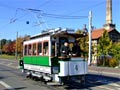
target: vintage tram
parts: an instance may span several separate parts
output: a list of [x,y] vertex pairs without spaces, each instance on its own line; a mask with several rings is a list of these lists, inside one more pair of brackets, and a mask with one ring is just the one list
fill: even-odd
[[86,70],[88,69],[87,65],[87,61],[82,58],[79,56],[73,56],[72,53],[68,56],[70,57],[62,57],[61,54],[60,49],[64,42],[67,41],[71,44],[70,46],[72,47],[76,39],[82,37],[82,34],[78,34],[74,32],[75,31],[70,29],[66,29],[56,28],[58,29],[53,29],[46,31],[43,32],[37,35],[30,37],[30,39],[23,42],[23,58],[24,59],[20,60],[20,67],[21,65],[23,70],[27,75],[28,76],[38,78],[40,79],[41,77],[45,82],[49,81],[53,81],[61,83],[63,79],[63,78],[72,77],[76,77],[78,76],[82,78],[83,76],[87,74],[88,71]]

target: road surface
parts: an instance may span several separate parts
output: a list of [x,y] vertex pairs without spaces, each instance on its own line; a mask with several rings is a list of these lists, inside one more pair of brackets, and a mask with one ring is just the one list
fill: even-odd
[[58,85],[52,85],[48,83],[48,85],[47,85],[40,81],[35,81],[25,77],[25,76],[19,69],[18,65],[18,61],[5,60],[1,59],[0,60],[0,90],[120,90],[120,78],[118,77],[116,77],[106,76],[106,73],[104,77],[104,73],[100,74],[99,73],[97,74],[98,73],[89,72],[87,76],[86,74],[86,80],[84,84],[80,84],[79,81],[80,80],[75,79],[75,81],[70,81],[66,82],[66,84],[62,86],[57,84]]

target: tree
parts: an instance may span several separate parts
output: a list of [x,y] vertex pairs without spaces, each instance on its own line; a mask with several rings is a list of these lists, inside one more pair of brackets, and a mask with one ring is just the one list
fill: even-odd
[[2,48],[4,44],[5,45],[7,41],[6,39],[2,39],[1,42],[1,46]]
[[6,39],[2,39],[0,42],[1,45],[0,46],[1,52],[0,53],[4,53],[2,49],[5,44],[6,44],[7,40]]
[[76,32],[76,33],[81,34],[82,34],[82,30],[78,29]]
[[4,51],[2,52],[6,52],[5,53],[10,55],[14,54],[15,50],[15,41],[14,41],[7,43],[4,45],[2,50]]
[[[23,36],[25,37],[18,37],[17,40],[11,41],[13,40],[9,40],[3,39],[1,40],[1,44],[2,52],[6,54],[15,54],[16,49],[17,49],[17,53],[20,55],[22,55],[23,47],[23,41],[25,40],[29,40],[30,36],[28,35]],[[17,41],[17,46],[16,44]]]
[[111,50],[109,51],[111,51],[110,54],[111,56],[117,60],[117,62],[119,62],[120,64],[120,42],[115,42],[117,43],[114,43]]
[[7,50],[8,44],[4,44],[6,45],[3,45],[2,50],[2,52],[7,53],[8,51]]
[[[15,49],[17,49],[17,53],[20,57],[21,58],[22,57],[23,49],[23,41],[25,40],[29,40],[30,36],[28,35],[27,35],[23,37],[18,37],[17,40],[14,41],[18,43],[15,43]],[[16,46],[16,44],[17,44],[17,45]]]
[[13,55],[15,52],[15,41],[14,41],[10,43],[7,49],[8,49],[8,54]]
[[[89,47],[88,43],[89,37],[87,34],[87,36],[78,38],[77,41],[79,42],[82,53],[86,55],[84,56],[88,56]],[[83,31],[79,29],[76,31],[76,33],[81,34],[83,34]]]
[[107,31],[108,30],[104,30],[104,32],[101,38],[99,40],[98,45],[97,49],[98,47],[97,51],[98,49],[98,56],[102,56],[102,63],[103,61],[102,65],[105,66],[106,64],[106,56],[109,55],[109,52],[112,46],[112,40],[110,40],[109,35]]
[[[22,55],[23,47],[23,43],[24,37],[19,37],[18,36],[17,41],[14,41],[18,43],[15,44],[15,47],[17,50],[18,55],[21,57]],[[16,46],[16,44],[17,44],[17,45]]]

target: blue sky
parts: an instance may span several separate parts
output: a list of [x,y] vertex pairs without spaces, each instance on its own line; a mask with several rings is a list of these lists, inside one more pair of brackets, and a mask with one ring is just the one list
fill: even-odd
[[[30,35],[38,34],[39,33],[43,30],[45,30],[48,28],[56,28],[60,27],[65,28],[71,28],[76,30],[79,29],[77,28],[82,29],[84,24],[87,24],[87,29],[88,27],[89,20],[88,19],[89,11],[92,10],[93,14],[93,18],[92,23],[94,27],[98,28],[102,28],[105,23],[106,13],[106,0],[0,0],[0,12],[1,10],[0,17],[0,39],[6,38],[4,39],[10,39],[14,40],[16,37],[16,32],[18,32],[19,36]],[[116,27],[119,32],[120,32],[120,0],[112,0],[113,4],[113,23],[116,24]],[[68,18],[67,19],[55,16],[56,15],[61,15],[65,17],[68,16],[80,16],[79,18],[80,19],[73,19],[72,17]],[[33,9],[37,9],[42,10],[39,12],[35,12],[28,10],[28,8]],[[38,25],[37,21],[42,22],[43,22],[42,24]],[[54,14],[50,17],[46,16],[49,14]],[[29,24],[26,24],[26,21],[29,21]],[[82,16],[85,16],[85,18],[81,17]],[[37,17],[38,15],[39,17],[39,18]],[[42,14],[43,16],[40,15]],[[44,16],[43,14],[44,12]]]

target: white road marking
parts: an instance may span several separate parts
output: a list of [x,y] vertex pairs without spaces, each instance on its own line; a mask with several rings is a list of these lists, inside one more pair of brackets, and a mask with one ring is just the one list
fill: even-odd
[[12,63],[8,63],[8,66],[12,65]]
[[116,90],[114,89],[108,88],[104,86],[96,86],[99,88],[109,90]]
[[112,83],[108,85],[110,85],[115,86],[120,88],[120,84]]
[[7,63],[7,64],[3,62],[0,62],[0,64],[10,67],[17,69],[19,69],[18,66],[12,65],[15,63]]
[[[104,85],[100,86],[96,86],[96,87],[107,90],[116,90],[111,88],[109,88]],[[116,89],[117,90],[120,90],[120,85],[115,83],[111,83],[113,84],[107,84],[110,85],[116,88]]]
[[6,83],[2,81],[0,81],[0,84],[6,88],[8,89],[12,89],[13,90],[13,88],[9,85]]
[[4,62],[0,62],[0,64],[4,64]]

